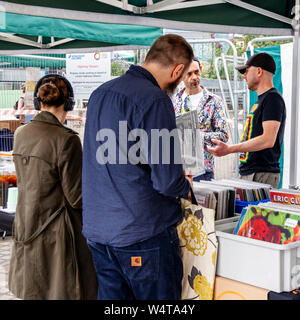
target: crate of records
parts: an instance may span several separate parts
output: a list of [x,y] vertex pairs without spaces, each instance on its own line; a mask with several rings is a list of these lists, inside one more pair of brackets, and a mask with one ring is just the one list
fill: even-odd
[[300,288],[300,191],[285,189],[270,189],[270,202],[261,202],[255,205],[249,205],[244,207],[240,215],[232,218],[216,221],[216,232],[219,243],[217,274],[230,279],[243,282],[276,292],[291,291]]
[[271,186],[269,185],[254,182],[250,182],[237,178],[232,178],[228,179],[222,179],[218,180],[194,182],[193,185],[194,193],[198,204],[205,207],[210,208],[215,210],[215,220],[226,219],[224,218],[233,217],[236,213],[240,213],[242,208],[250,204],[255,204],[260,202],[269,201]]

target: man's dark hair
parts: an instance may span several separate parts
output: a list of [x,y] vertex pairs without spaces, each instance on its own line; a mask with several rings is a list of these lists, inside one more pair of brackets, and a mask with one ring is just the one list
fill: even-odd
[[199,66],[200,71],[201,69],[201,64],[198,58],[197,57],[193,57],[193,61],[194,61],[198,62]]
[[176,64],[184,64],[186,69],[190,64],[194,56],[193,50],[190,44],[182,37],[178,35],[172,34],[167,34],[169,35],[164,35],[158,38],[151,47],[146,57],[145,63],[156,62],[164,66],[168,66]]

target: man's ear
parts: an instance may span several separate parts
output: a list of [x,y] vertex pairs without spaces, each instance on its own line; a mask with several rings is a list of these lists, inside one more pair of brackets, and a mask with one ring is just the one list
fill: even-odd
[[264,74],[264,70],[260,67],[257,68],[258,73],[258,77],[259,75],[260,77]]
[[182,75],[184,68],[184,64],[177,64],[173,67],[171,75],[171,78],[175,80],[176,79],[177,79]]

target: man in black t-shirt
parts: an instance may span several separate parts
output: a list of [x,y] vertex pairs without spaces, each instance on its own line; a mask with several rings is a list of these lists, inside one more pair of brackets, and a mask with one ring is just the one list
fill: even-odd
[[242,73],[247,83],[249,89],[257,92],[258,96],[257,102],[253,105],[248,115],[241,141],[241,143],[233,145],[229,145],[217,140],[211,140],[217,147],[207,147],[208,151],[217,156],[223,156],[232,153],[240,153],[240,166],[239,171],[242,179],[250,180],[269,184],[276,188],[278,186],[280,178],[280,171],[279,162],[284,132],[286,116],[286,110],[284,101],[281,95],[273,86],[273,76],[276,70],[276,65],[274,60],[268,53],[259,53],[250,57],[245,65],[236,67],[237,70]]

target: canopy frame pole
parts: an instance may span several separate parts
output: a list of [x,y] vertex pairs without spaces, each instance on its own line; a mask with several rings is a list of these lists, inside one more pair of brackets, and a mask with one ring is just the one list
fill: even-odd
[[62,44],[70,42],[76,40],[71,38],[66,38],[64,39],[58,40],[48,44],[46,44],[47,48],[51,48]]
[[[219,62],[220,60],[223,62],[221,59],[221,57],[217,57],[216,59],[215,57],[215,62],[214,62],[216,73],[220,88],[222,96],[222,98],[224,102],[224,112],[227,119],[230,120],[230,117],[227,103],[226,99],[222,82],[220,75],[218,65],[219,67]],[[232,128],[229,124],[229,129],[232,140],[234,136],[233,133]]]
[[[194,31],[199,31],[199,29],[206,32],[235,33],[247,33],[273,35],[292,35],[292,28],[276,28],[240,26],[221,25],[193,22],[185,22],[161,19],[138,15],[134,17],[125,15],[101,13],[66,9],[50,8],[49,6],[46,11],[44,6],[33,6],[8,2],[0,0],[0,5],[2,5],[7,13],[12,13],[24,15],[44,17],[51,18],[64,17],[64,19],[102,23],[106,23],[136,25],[141,25],[151,27],[178,29]],[[188,8],[189,2],[185,2],[181,4]],[[216,0],[212,0],[211,4],[216,3]],[[218,3],[225,3],[218,0]],[[171,6],[167,6],[168,10]],[[193,3],[198,1],[194,0]]]
[[[90,47],[86,48],[82,48],[62,49],[55,49],[57,48],[49,49],[26,49],[22,50],[23,53],[28,54],[67,54],[72,53],[70,54],[79,53],[88,53],[92,52],[95,53],[95,51],[99,51],[99,47]],[[128,50],[145,49],[149,49],[150,47],[151,46],[131,45],[116,45],[114,46],[102,47],[100,52],[108,52],[113,51]],[[20,50],[0,50],[0,55],[15,55],[19,54]]]
[[44,48],[44,45],[41,43],[33,41],[17,36],[13,35],[15,34],[5,33],[0,33],[0,40],[6,41],[9,42],[22,44],[35,47],[38,48]]
[[[176,4],[172,3],[172,5],[170,5],[164,8],[160,8],[155,10],[155,12],[164,11],[174,10],[178,9],[187,8],[197,7],[204,6],[219,4],[223,4],[224,2],[224,0],[193,0],[195,1],[190,1],[182,3],[183,2]],[[148,10],[147,12],[149,12]]]
[[[235,46],[233,45],[231,41],[229,41],[231,44],[232,48],[234,48],[233,52],[234,74],[234,108],[235,128],[235,139],[234,143],[237,144],[241,141],[239,139],[238,118],[238,72],[235,67],[236,66],[238,65],[238,61],[237,50]],[[237,153],[235,153],[236,171],[236,177],[238,177],[239,167],[239,154]]]
[[66,58],[62,58],[47,56],[32,55],[28,54],[29,55],[23,54],[18,54],[14,55],[10,55],[13,57],[22,58],[27,58],[40,60],[44,60],[59,61],[66,61]]
[[288,40],[293,40],[294,38],[294,36],[274,36],[270,37],[267,37],[255,38],[250,41],[249,40],[246,50],[247,52],[249,49],[252,56],[254,53],[254,43],[259,42],[275,41]]
[[297,182],[297,167],[298,145],[298,130],[299,108],[299,80],[300,66],[299,62],[298,57],[300,57],[300,34],[299,30],[300,24],[300,0],[296,0],[294,10],[295,8],[295,17],[293,21],[294,36],[293,51],[293,57],[292,84],[291,110],[291,125],[290,144],[291,148],[290,157],[289,185],[289,189],[298,189]]
[[214,64],[216,72],[217,77],[219,84],[222,96],[226,110],[225,115],[229,118],[228,106],[226,100],[226,99],[222,82],[219,70],[219,62],[221,59],[221,57],[216,57],[215,60]]
[[225,76],[227,83],[228,88],[231,101],[232,105],[234,105],[234,96],[231,86],[229,75],[224,53],[223,54],[222,52],[221,57],[223,64],[225,75]]
[[0,33],[0,40],[6,41],[9,42],[17,43],[30,46],[36,47],[42,49],[46,49],[50,48],[69,42],[73,41],[76,39],[67,38],[55,41],[53,36],[52,38],[51,36],[51,43],[45,44],[42,43],[43,36],[38,36],[37,42],[33,41],[17,36],[13,34],[5,33]]
[[171,6],[176,6],[176,5],[181,3],[185,1],[183,0],[162,0],[162,1],[155,3],[151,5],[145,6],[147,7],[142,7],[142,13],[151,13],[159,11],[157,10],[161,10],[163,11],[168,10],[168,6],[173,5]]
[[[250,106],[250,97],[248,88],[247,83],[245,80],[243,83],[244,93],[245,91],[244,96],[243,113],[243,126],[244,128],[247,120],[248,111]],[[247,59],[247,53],[245,52],[243,56],[244,56],[244,64],[246,63]]]
[[136,8],[135,6],[128,4],[128,0],[96,0],[96,1],[112,6],[128,11],[134,12],[134,7]]
[[282,22],[292,25],[292,19],[285,17],[275,13],[261,8],[244,2],[239,0],[222,0],[225,2],[233,5],[238,6],[247,10],[252,11],[257,13]]
[[252,11],[257,13],[268,17],[291,25],[293,20],[278,14],[244,2],[239,0],[210,0],[212,1],[203,0],[193,1],[192,3],[186,2],[183,0],[163,0],[159,2],[149,5],[142,7],[139,7],[128,4],[128,0],[95,0],[121,9],[132,12],[136,14],[140,14],[151,13],[159,11],[174,10],[178,9],[182,7],[193,7],[200,6],[217,4],[226,3],[240,7],[247,10]]
[[[239,90],[238,89],[238,93],[242,93],[244,97],[243,108],[244,112],[243,121],[243,127],[244,127],[247,117],[247,105],[248,107],[247,98],[247,93],[248,91],[246,85],[246,81],[243,81],[243,89]],[[238,62],[244,64],[246,61],[247,60],[245,56],[240,56],[242,57],[238,57]],[[228,61],[233,62],[233,57],[231,56],[224,55],[224,61]],[[226,82],[229,84],[230,84],[230,82]],[[231,99],[232,101],[232,98]]]
[[136,6],[128,4],[128,0],[96,0],[96,1],[110,5],[136,14],[143,14],[156,11],[159,9],[167,7],[167,6],[176,4],[185,1],[183,0],[163,0],[157,3],[155,3],[149,4],[149,1],[147,1],[147,6],[141,7]]

